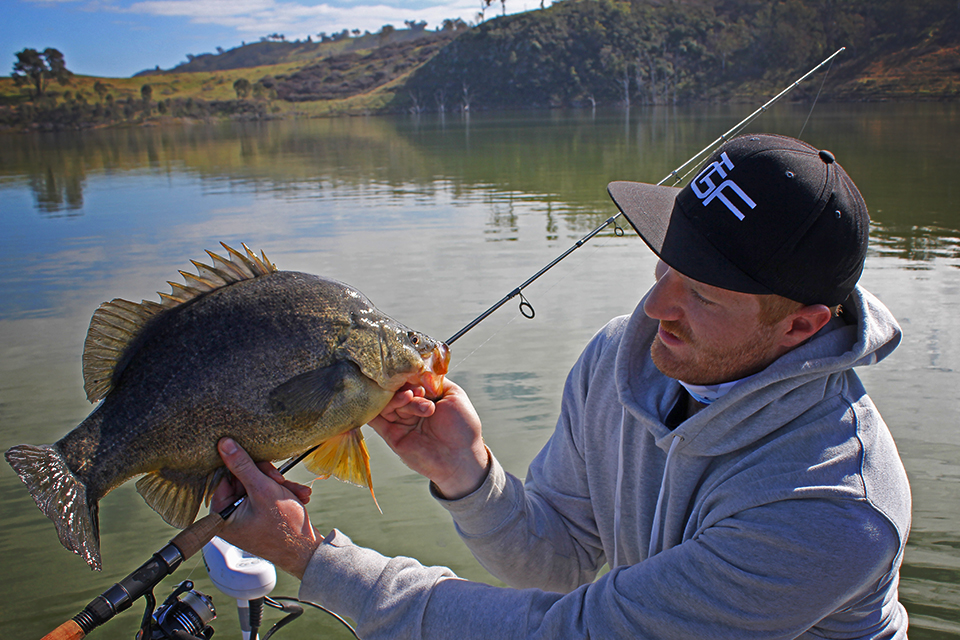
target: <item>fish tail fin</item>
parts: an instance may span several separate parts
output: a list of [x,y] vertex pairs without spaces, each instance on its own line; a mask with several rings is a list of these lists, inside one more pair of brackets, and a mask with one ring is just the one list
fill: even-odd
[[62,545],[81,556],[93,570],[101,571],[99,526],[98,515],[98,496],[90,495],[84,482],[73,473],[55,445],[18,445],[5,452],[5,458],[29,490],[38,507],[54,524]]
[[159,514],[170,525],[183,530],[195,521],[201,504],[215,489],[220,479],[224,476],[225,468],[221,467],[208,475],[194,474],[167,468],[144,475],[137,481],[136,488],[147,504]]
[[357,428],[323,441],[304,461],[305,468],[323,478],[333,476],[347,483],[368,487],[378,510],[382,513],[374,493],[369,461],[369,456],[361,430]]

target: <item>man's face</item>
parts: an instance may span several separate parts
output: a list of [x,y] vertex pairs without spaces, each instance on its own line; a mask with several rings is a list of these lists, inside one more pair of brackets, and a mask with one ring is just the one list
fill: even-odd
[[644,301],[643,307],[647,316],[661,322],[651,349],[652,361],[665,376],[693,384],[709,385],[736,380],[760,371],[787,350],[780,344],[785,330],[784,320],[771,326],[761,323],[759,318],[760,308],[759,296],[726,290],[701,283],[684,276],[660,261],[656,270],[657,282]]

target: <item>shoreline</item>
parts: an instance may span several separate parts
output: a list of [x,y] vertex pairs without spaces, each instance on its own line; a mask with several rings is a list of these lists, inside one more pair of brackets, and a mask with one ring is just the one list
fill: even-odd
[[[724,99],[689,100],[672,104],[612,104],[592,106],[588,104],[553,106],[535,104],[526,107],[508,106],[473,106],[470,110],[450,109],[444,111],[430,110],[415,111],[397,108],[375,108],[362,104],[349,104],[353,99],[307,103],[256,102],[247,100],[213,101],[192,100],[192,106],[201,112],[190,114],[153,113],[159,103],[152,103],[150,115],[144,115],[142,111],[130,115],[112,116],[90,119],[78,118],[76,107],[67,122],[55,117],[71,106],[60,102],[53,109],[41,111],[28,122],[22,122],[24,114],[14,114],[15,107],[0,104],[0,135],[146,127],[190,126],[283,120],[373,116],[420,115],[460,115],[474,111],[486,113],[531,110],[548,110],[553,111],[595,109],[648,109],[697,105],[728,105],[753,104],[771,97],[758,92],[751,94],[743,94]],[[815,101],[832,104],[905,103],[945,103],[960,102],[960,93],[890,93],[882,92],[875,95],[822,95]],[[785,102],[810,103],[814,101],[801,96]],[[17,106],[33,104],[29,101]],[[303,109],[309,103],[313,108]]]

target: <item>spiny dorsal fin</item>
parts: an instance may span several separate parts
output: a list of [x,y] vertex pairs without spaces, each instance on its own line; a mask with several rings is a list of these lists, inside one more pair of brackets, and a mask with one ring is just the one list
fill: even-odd
[[90,402],[97,402],[111,390],[115,370],[125,350],[148,322],[158,314],[220,288],[242,280],[250,279],[276,271],[277,267],[271,263],[262,252],[260,258],[243,243],[246,256],[221,242],[231,258],[226,259],[212,252],[206,251],[213,261],[213,266],[191,261],[198,270],[198,276],[180,270],[186,284],[170,282],[172,290],[170,294],[160,292],[161,303],[143,300],[140,304],[121,299],[115,299],[100,306],[93,316],[85,341],[82,361],[85,393]]

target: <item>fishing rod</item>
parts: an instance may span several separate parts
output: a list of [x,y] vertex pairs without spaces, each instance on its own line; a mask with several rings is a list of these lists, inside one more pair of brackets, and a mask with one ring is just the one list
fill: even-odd
[[[532,306],[522,295],[523,290],[611,224],[615,224],[622,212],[618,212],[581,238],[573,245],[449,338],[445,343],[449,346],[509,301],[519,295],[521,299],[519,307],[520,313],[529,319],[534,318],[535,312]],[[674,184],[681,182],[693,169],[681,176],[680,173],[714,148],[734,136],[798,85],[829,63],[838,55],[844,51],[846,47],[842,47],[825,59],[727,131],[671,172],[656,184],[661,185],[674,177]],[[279,471],[284,474],[314,451],[319,444],[287,462]],[[620,237],[623,233],[622,228],[617,225],[615,233]]]
[[[520,295],[520,313],[529,319],[534,317],[535,313],[532,306],[522,295],[523,290],[564,259],[610,225],[615,223],[623,213],[619,211],[581,238],[573,245],[457,332],[446,341],[447,346],[452,344],[477,325],[513,298]],[[809,77],[829,63],[846,48],[842,47],[836,51],[749,115],[674,170],[656,184],[662,185],[673,177],[675,185],[680,183],[690,172],[680,176],[682,171],[720,144],[734,136],[788,93]],[[619,236],[624,232],[617,224],[615,233]]]
[[[227,518],[241,505],[246,497],[240,497],[218,513],[212,513],[198,520],[183,530],[142,565],[126,577],[112,586],[92,601],[78,614],[43,637],[43,640],[80,640],[93,630],[127,609],[140,597],[145,597],[148,602],[147,612],[152,612],[155,602],[153,590],[162,579],[171,574],[185,561],[202,549],[223,527]],[[171,605],[182,594],[186,594],[187,606],[175,615],[190,615],[191,610],[204,625],[212,618],[212,605],[202,599],[206,597],[193,591],[193,583],[186,580],[164,604]],[[208,618],[204,615],[206,607],[211,610]]]
[[[226,520],[246,498],[242,496],[219,513],[212,513],[187,527],[136,570],[92,601],[78,614],[46,635],[43,640],[80,640],[94,629],[128,608],[140,597],[145,597],[148,603],[143,630],[147,628],[147,618],[155,603],[153,590],[159,582],[206,545],[223,527]],[[522,295],[523,290],[618,219],[623,213],[618,211],[521,284],[447,340],[446,345],[452,344],[514,297],[521,296],[520,311],[526,318],[533,318],[535,314],[533,307]],[[734,136],[783,97],[846,49],[842,47],[832,54],[671,172],[656,184],[662,185],[673,177],[675,185],[681,183],[699,164],[685,174],[679,174],[718,145]],[[192,582],[185,580],[163,604],[172,606],[181,604],[178,598],[183,593],[189,601],[180,613],[192,613],[199,617],[200,630],[215,615],[211,603],[204,601],[205,596],[194,591]],[[283,475],[316,448],[315,447],[286,463],[280,470]],[[622,236],[623,230],[617,224],[615,233]],[[204,608],[209,617],[204,619]]]
[[[41,640],[82,640],[93,630],[129,608],[142,596],[147,602],[137,640],[209,640],[214,632],[208,625],[216,616],[212,599],[196,590],[191,580],[182,581],[157,610],[154,588],[197,552],[204,550],[204,564],[208,565],[207,546],[221,530],[232,513],[247,499],[242,495],[218,513],[212,513],[198,520],[179,533],[146,562],[93,600],[78,614],[44,636]],[[251,584],[262,577],[251,574],[249,559],[245,560],[243,570],[231,565],[225,557],[219,557],[218,572],[219,584],[214,580],[215,586],[229,595],[249,595],[251,588],[261,588],[262,584]],[[304,612],[301,604],[312,606],[334,617],[356,638],[356,632],[342,617],[318,604],[293,598],[264,598],[263,602],[288,613],[287,617],[279,621],[263,640]],[[222,556],[229,544],[222,540],[210,554]],[[257,636],[251,625],[250,630],[244,629],[251,639]],[[277,601],[287,601],[292,604],[285,605]],[[236,582],[238,574],[243,582]],[[245,622],[241,617],[241,628]]]

